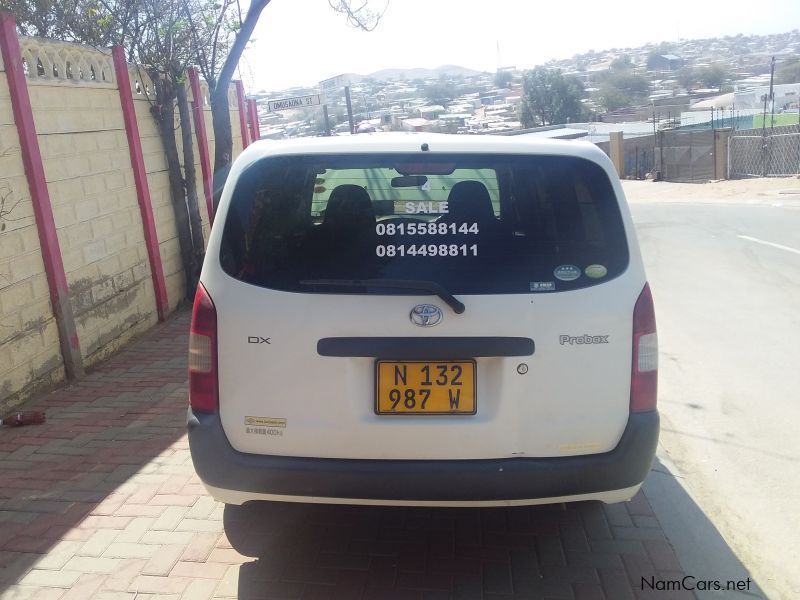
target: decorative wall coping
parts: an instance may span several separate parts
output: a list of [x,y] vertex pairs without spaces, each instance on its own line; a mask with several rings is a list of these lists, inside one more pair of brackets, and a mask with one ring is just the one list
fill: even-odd
[[[43,84],[47,85],[60,84],[80,85],[84,84],[117,89],[116,77],[110,49],[99,49],[80,44],[57,41],[38,37],[18,36],[26,79],[29,84]],[[134,98],[144,99],[155,96],[153,82],[145,69],[128,63],[128,73]],[[200,80],[200,86],[204,108],[210,108],[210,91],[206,80]],[[232,83],[229,90],[229,103],[232,110],[238,110],[236,86]],[[1,57],[0,70],[4,70]],[[189,91],[189,99],[193,100]]]
[[[131,84],[132,93],[135,99],[155,98],[154,86],[151,78],[145,69],[133,64],[128,63],[128,72]],[[199,83],[200,87],[200,93],[202,97],[202,106],[206,109],[210,110],[210,92],[208,84],[204,79],[200,79]],[[228,95],[230,110],[237,110],[237,96],[235,83],[230,83]],[[190,87],[187,84],[187,97],[190,102],[195,101]]]
[[116,88],[115,77],[110,49],[97,49],[83,45],[34,37],[20,36],[19,41],[25,74],[29,83],[60,83],[96,85]]

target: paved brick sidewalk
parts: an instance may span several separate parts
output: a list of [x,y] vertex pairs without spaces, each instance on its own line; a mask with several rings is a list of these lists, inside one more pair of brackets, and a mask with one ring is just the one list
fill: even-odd
[[[0,428],[0,599],[190,599],[222,598],[383,599],[612,599],[641,598],[641,576],[673,579],[683,574],[644,495],[625,505],[606,506],[596,503],[508,509],[447,509],[288,505],[268,505],[225,508],[206,495],[193,471],[185,435],[186,391],[186,335],[189,314],[182,313],[124,350],[81,381],[43,397],[29,406],[47,411],[47,424],[16,429]],[[694,596],[655,592],[652,597],[662,599]]]

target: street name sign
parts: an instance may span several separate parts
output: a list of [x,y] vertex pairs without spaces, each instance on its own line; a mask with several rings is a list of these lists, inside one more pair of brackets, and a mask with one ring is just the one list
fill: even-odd
[[350,85],[349,79],[346,75],[342,74],[335,77],[324,80],[319,83],[321,91],[324,93],[334,91]]
[[313,94],[311,95],[303,96],[274,100],[268,101],[268,111],[271,112],[314,106],[322,104],[320,94]]

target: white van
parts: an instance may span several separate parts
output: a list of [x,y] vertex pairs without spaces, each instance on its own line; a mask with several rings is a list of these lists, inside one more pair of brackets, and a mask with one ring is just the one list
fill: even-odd
[[594,144],[506,137],[421,134],[385,134],[254,143],[235,161],[224,188],[198,286],[191,325],[189,441],[196,471],[214,498],[233,505],[253,500],[402,505],[492,506],[590,500],[617,502],[632,498],[649,471],[657,444],[659,420],[656,408],[657,342],[653,305],[629,211],[611,162]]

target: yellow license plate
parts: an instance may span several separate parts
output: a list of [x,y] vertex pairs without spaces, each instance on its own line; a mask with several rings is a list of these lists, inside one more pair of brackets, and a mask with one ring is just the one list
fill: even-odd
[[377,414],[423,414],[427,415],[446,414],[475,414],[477,405],[476,392],[476,369],[474,360],[434,361],[394,361],[378,360],[376,364],[376,397],[375,410]]

